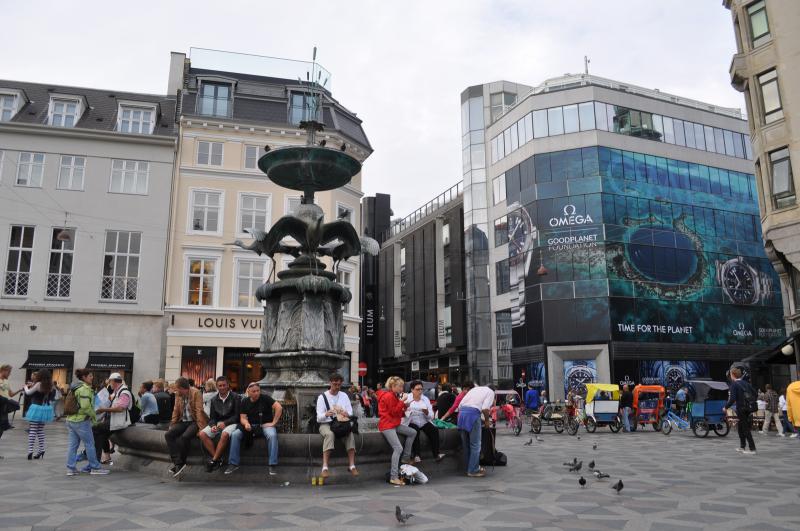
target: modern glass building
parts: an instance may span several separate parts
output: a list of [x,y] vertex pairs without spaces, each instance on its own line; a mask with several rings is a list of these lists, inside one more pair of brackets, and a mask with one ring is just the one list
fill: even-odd
[[[533,89],[503,81],[469,88],[463,94],[469,124],[476,109],[483,109],[486,179],[477,183],[464,181],[465,242],[468,272],[478,250],[467,240],[485,236],[491,272],[488,276],[492,325],[483,331],[492,339],[491,379],[502,383],[534,381],[556,398],[587,381],[657,383],[673,386],[689,377],[721,378],[732,363],[784,337],[779,280],[763,250],[747,124],[737,109],[727,109],[594,76],[582,75],[552,79]],[[481,309],[483,301],[469,302],[476,294],[467,288],[467,307]],[[487,216],[485,235],[477,222]]]

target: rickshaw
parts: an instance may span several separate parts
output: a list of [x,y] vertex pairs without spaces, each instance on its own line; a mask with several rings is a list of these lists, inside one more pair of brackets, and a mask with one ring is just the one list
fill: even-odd
[[542,426],[548,426],[552,425],[557,433],[562,433],[566,428],[568,434],[573,435],[577,434],[578,423],[574,413],[574,408],[570,405],[560,401],[546,403],[541,406],[540,410],[531,416],[531,427],[530,431],[537,434],[541,432]]
[[518,436],[522,429],[523,420],[522,422],[521,407],[522,401],[518,392],[514,390],[499,390],[495,392],[496,403],[491,409],[491,416],[493,422],[496,426],[498,418],[498,412],[502,412],[506,425],[514,434]]
[[729,433],[730,427],[726,420],[726,413],[724,407],[728,397],[728,384],[724,382],[705,380],[688,380],[686,384],[692,401],[688,414],[688,420],[692,428],[693,433],[698,437],[706,437],[712,428],[719,437],[724,437]]
[[664,400],[667,392],[663,386],[653,385],[636,385],[633,390],[633,419],[631,423],[631,428],[634,432],[640,424],[643,429],[646,424],[652,424],[654,430],[658,432],[661,428],[661,420],[664,410]]
[[619,416],[619,406],[620,390],[618,385],[614,384],[592,383],[585,384],[587,391],[584,410],[585,414],[584,424],[588,432],[593,433],[598,426],[607,426],[615,433],[619,432],[622,427],[621,420]]

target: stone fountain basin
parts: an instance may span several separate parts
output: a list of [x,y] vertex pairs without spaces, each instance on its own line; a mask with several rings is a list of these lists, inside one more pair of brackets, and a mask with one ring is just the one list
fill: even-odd
[[[189,467],[181,476],[182,481],[219,481],[239,483],[252,482],[276,484],[310,484],[312,476],[317,476],[321,469],[322,437],[317,434],[279,434],[279,456],[276,476],[268,476],[267,471],[267,459],[266,442],[263,438],[256,439],[250,449],[242,449],[240,468],[234,474],[224,475],[221,470],[210,473],[205,472],[205,459],[199,439],[193,440],[188,460]],[[114,455],[115,466],[164,478],[172,478],[167,469],[171,466],[163,429],[138,426],[132,426],[112,436],[118,452]],[[348,473],[346,450],[338,441],[330,461],[331,476],[326,480],[326,484],[343,484],[377,480],[384,481],[390,466],[391,448],[379,432],[367,432],[355,436],[356,450],[356,463],[361,476],[354,478]],[[442,474],[452,475],[465,473],[462,461],[460,436],[457,429],[440,429],[440,451],[446,453],[447,457],[437,464],[432,457],[426,435],[421,434],[421,456],[423,461],[417,465],[431,480]]]

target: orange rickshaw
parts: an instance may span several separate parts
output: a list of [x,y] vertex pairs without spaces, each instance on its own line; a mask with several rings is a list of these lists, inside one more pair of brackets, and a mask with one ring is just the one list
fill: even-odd
[[656,385],[636,385],[633,390],[633,408],[631,426],[631,430],[635,431],[640,424],[643,429],[646,424],[652,424],[655,431],[661,430],[661,419],[664,408],[664,401],[666,394],[665,387]]

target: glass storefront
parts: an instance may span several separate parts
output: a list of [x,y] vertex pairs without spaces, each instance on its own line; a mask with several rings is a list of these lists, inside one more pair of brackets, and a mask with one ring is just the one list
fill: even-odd
[[255,359],[255,355],[258,354],[257,349],[229,348],[225,348],[224,353],[223,370],[223,374],[228,379],[231,389],[236,392],[243,393],[248,383],[260,381],[265,375],[265,371],[261,363]]
[[215,378],[216,374],[216,347],[202,347],[182,346],[181,372],[181,376],[193,380],[197,386],[201,386],[206,380]]

